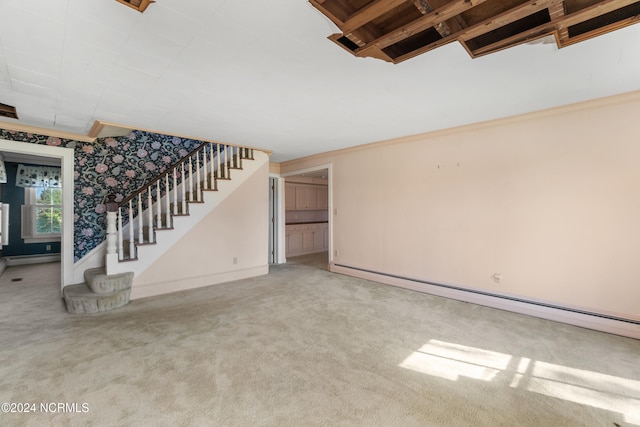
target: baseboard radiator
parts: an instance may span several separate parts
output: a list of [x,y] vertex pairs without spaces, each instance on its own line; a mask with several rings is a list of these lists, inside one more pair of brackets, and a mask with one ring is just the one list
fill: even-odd
[[569,324],[586,328],[637,339],[640,339],[640,320],[624,318],[546,302],[526,299],[474,289],[410,278],[384,273],[362,268],[333,263],[330,267],[330,271],[416,291],[514,312]]
[[61,253],[53,253],[51,254],[32,255],[10,256],[4,258],[7,260],[7,266],[12,266],[21,265],[42,263],[57,262],[61,261]]

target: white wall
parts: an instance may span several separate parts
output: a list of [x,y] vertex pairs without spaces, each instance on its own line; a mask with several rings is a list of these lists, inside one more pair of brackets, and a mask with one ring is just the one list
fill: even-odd
[[[416,279],[509,295],[638,320],[640,296],[640,263],[636,260],[640,250],[640,146],[637,135],[637,114],[640,109],[640,92],[529,115],[375,144],[281,164],[281,173],[331,163],[333,168],[333,206],[338,212],[333,217],[333,263]],[[501,273],[500,284],[493,279],[494,273]]]

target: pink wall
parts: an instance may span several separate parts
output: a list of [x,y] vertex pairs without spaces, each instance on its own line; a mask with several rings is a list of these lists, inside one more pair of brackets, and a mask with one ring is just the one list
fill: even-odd
[[131,298],[136,298],[210,285],[264,274],[268,274],[268,163],[265,162],[255,173],[244,182],[205,218],[192,229],[153,264],[135,279]]
[[[638,305],[640,301],[640,177],[640,145],[637,128],[637,117],[640,110],[640,92],[528,115],[369,145],[280,164],[282,173],[332,163],[333,206],[338,212],[333,217],[333,262],[379,272],[532,299],[640,320]],[[498,284],[492,276],[499,272],[502,278]]]

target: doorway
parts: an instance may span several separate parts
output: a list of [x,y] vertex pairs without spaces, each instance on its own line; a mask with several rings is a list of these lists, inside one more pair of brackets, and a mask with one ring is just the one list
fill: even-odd
[[0,153],[4,153],[5,158],[18,159],[27,163],[56,164],[61,167],[62,183],[62,216],[60,250],[60,292],[66,284],[71,284],[73,275],[73,172],[74,149],[12,141],[0,139]]
[[282,241],[279,248],[285,254],[286,263],[308,263],[312,265],[322,264],[325,270],[331,259],[332,235],[332,225],[330,212],[332,212],[331,165],[323,165],[313,168],[290,172],[282,175],[284,179],[284,201],[281,213],[283,219],[280,223]]

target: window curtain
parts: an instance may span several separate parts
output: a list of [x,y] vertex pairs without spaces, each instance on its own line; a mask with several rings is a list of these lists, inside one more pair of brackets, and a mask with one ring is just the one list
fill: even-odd
[[0,154],[0,183],[7,183],[7,175],[3,157],[1,153]]
[[61,178],[61,168],[57,167],[41,166],[26,166],[22,164],[19,164],[16,177],[16,187],[53,187],[60,188],[62,187]]

